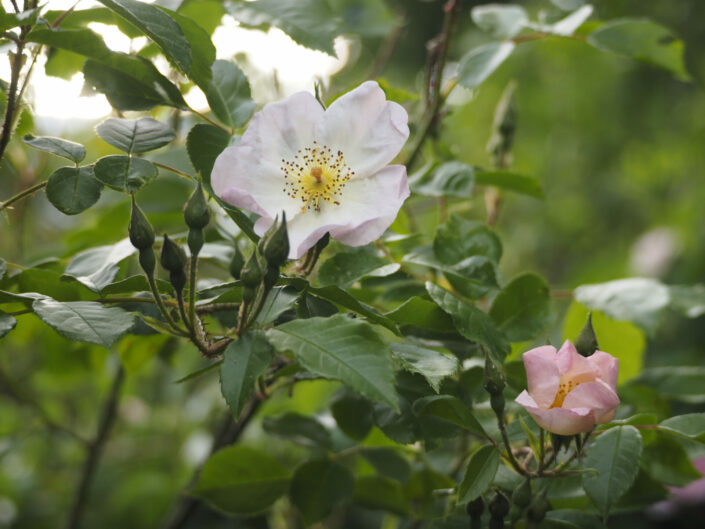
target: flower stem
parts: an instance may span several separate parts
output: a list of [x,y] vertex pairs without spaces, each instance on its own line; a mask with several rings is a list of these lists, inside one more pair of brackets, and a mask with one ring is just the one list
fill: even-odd
[[173,320],[162,299],[155,280],[152,274],[147,274],[147,279],[153,294],[154,299],[160,311],[168,325],[174,329],[179,334],[183,336],[187,336],[187,333]]
[[152,164],[163,169],[167,170],[192,181],[196,179],[194,177],[185,172],[165,164],[155,161],[151,161]]
[[189,294],[188,314],[191,325],[195,331],[196,325],[196,313],[195,309],[196,287],[196,283],[198,260],[198,256],[195,254],[191,256],[190,263]]
[[202,119],[212,125],[222,130],[230,135],[233,135],[233,131],[228,129],[211,119],[206,115],[188,106],[189,111],[200,117]]

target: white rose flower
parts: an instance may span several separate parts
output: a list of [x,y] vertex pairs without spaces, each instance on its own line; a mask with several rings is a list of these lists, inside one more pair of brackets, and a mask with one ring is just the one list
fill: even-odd
[[388,165],[400,151],[409,136],[408,115],[402,106],[386,100],[384,92],[376,82],[367,82],[339,98],[324,110],[314,96],[306,92],[297,93],[282,101],[269,104],[256,114],[238,145],[226,148],[217,158],[211,176],[212,187],[217,195],[227,203],[261,215],[255,226],[256,233],[263,234],[282,211],[286,212],[291,259],[298,259],[328,231],[334,239],[351,246],[365,245],[379,238],[394,220],[405,199],[409,196],[406,168],[401,165]]

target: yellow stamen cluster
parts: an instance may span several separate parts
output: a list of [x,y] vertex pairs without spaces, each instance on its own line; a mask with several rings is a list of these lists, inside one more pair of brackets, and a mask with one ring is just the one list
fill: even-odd
[[568,380],[561,380],[559,388],[553,403],[549,408],[561,407],[568,393],[581,383],[570,379]]
[[333,152],[327,145],[320,146],[315,140],[312,147],[308,147],[299,150],[292,161],[282,160],[281,169],[284,175],[285,181],[283,191],[289,196],[302,202],[302,213],[308,210],[320,211],[321,200],[327,201],[335,205],[340,205],[339,199],[345,185],[355,173],[346,165],[342,151]]

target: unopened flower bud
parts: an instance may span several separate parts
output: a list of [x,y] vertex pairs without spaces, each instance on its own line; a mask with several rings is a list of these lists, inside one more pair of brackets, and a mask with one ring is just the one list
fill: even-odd
[[269,266],[267,269],[263,279],[265,288],[268,291],[276,285],[280,277],[279,266]]
[[502,519],[508,514],[510,507],[509,501],[503,493],[498,490],[495,495],[489,503],[489,511],[492,517]]
[[263,249],[263,254],[269,264],[278,267],[285,263],[289,254],[290,247],[288,237],[285,212],[283,213],[281,222],[274,224],[275,230],[269,236],[264,238]]
[[164,238],[160,260],[163,267],[170,272],[176,272],[180,271],[183,273],[187,262],[185,253],[183,249],[164,234]]
[[486,359],[483,383],[483,387],[491,396],[501,394],[506,384],[504,375],[489,357]]
[[532,493],[530,480],[526,480],[522,481],[520,485],[515,488],[512,495],[512,503],[520,507],[524,507],[528,506],[531,501]]
[[196,188],[189,198],[184,207],[184,219],[186,224],[189,228],[199,230],[206,227],[210,218],[210,212],[203,192],[201,183],[199,182]]
[[233,256],[230,262],[229,269],[230,273],[235,280],[240,279],[241,272],[244,265],[244,257],[241,252],[237,244],[235,244]]
[[575,343],[575,347],[579,354],[585,357],[589,357],[599,348],[592,322],[592,313],[589,313],[585,326],[582,329]]
[[153,229],[145,215],[136,203],[134,196],[132,194],[132,205],[130,221],[128,232],[130,241],[134,247],[142,251],[153,246],[155,239],[155,235]]
[[491,407],[494,412],[497,416],[501,416],[504,412],[505,404],[505,400],[503,395],[500,391],[500,393],[490,394],[490,401]]
[[255,249],[247,262],[241,272],[240,279],[244,286],[253,288],[257,287],[263,278],[264,272],[261,268],[257,254],[257,250]]

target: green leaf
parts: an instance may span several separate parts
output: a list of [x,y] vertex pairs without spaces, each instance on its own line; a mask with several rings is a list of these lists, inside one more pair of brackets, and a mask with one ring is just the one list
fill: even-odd
[[661,25],[646,19],[619,19],[608,22],[590,34],[587,39],[588,43],[601,50],[627,56],[640,61],[664,68],[670,71],[678,78],[685,81],[690,80],[690,76],[685,68],[684,59],[684,45],[682,40],[676,38],[671,30]]
[[205,90],[205,94],[212,111],[221,122],[232,128],[238,128],[245,124],[252,116],[256,105],[252,99],[248,80],[243,72],[235,63],[218,59],[212,65],[212,79]]
[[228,344],[223,354],[223,362],[220,368],[220,381],[221,391],[234,417],[237,418],[254,391],[256,381],[267,369],[273,359],[273,349],[261,332],[243,334],[239,339]]
[[296,469],[291,482],[289,495],[292,502],[300,511],[306,526],[320,521],[327,517],[336,505],[352,496],[355,485],[354,477],[348,469],[340,464],[327,459],[321,459],[308,461]]
[[529,20],[528,14],[524,8],[518,5],[508,5],[488,4],[473,7],[471,11],[472,19],[479,28],[497,38],[509,38],[513,37],[520,32]]
[[157,149],[173,141],[175,137],[174,131],[168,126],[151,118],[143,117],[135,120],[116,118],[109,118],[100,123],[96,128],[96,133],[106,142],[129,154],[142,153]]
[[187,106],[177,87],[173,84],[157,70],[151,62],[141,57],[132,57],[120,54],[113,55],[115,65],[107,64],[91,59],[87,59],[82,69],[86,86],[104,94],[112,106],[119,111],[136,110],[148,110],[157,105],[166,105],[183,109]]
[[189,43],[192,61],[190,69],[185,71],[190,79],[191,79],[200,87],[205,90],[209,85],[212,78],[211,68],[216,56],[216,51],[214,46],[208,33],[192,19],[177,12],[168,10],[164,10],[179,26],[183,34]]
[[621,426],[609,430],[599,435],[589,447],[583,465],[584,469],[595,469],[598,473],[584,473],[582,480],[583,488],[606,519],[612,507],[631,487],[637,475],[642,451],[642,440],[639,431],[632,426]]
[[0,310],[0,338],[3,337],[16,327],[17,321],[15,317]]
[[267,452],[238,444],[227,447],[217,452],[207,460],[192,493],[219,509],[232,514],[250,514],[259,512],[267,508],[288,489],[290,478],[287,468]]
[[288,278],[283,281],[293,286],[298,290],[305,290],[309,293],[339,305],[364,316],[372,322],[383,326],[398,335],[399,331],[395,324],[392,320],[381,314],[374,308],[359,301],[347,292],[336,286],[331,285],[324,287],[311,287],[307,281],[301,278]]
[[58,210],[67,215],[74,215],[82,212],[96,203],[100,197],[104,185],[94,178],[93,168],[89,166],[82,167],[61,167],[51,174],[47,182],[46,191],[47,198]]
[[364,507],[370,509],[389,511],[402,516],[407,516],[411,510],[409,503],[402,486],[398,481],[380,476],[362,476],[357,479],[355,485],[354,498],[355,502]]
[[316,419],[293,412],[288,412],[276,417],[265,417],[262,424],[264,430],[269,433],[311,448],[330,449],[331,445],[331,439],[330,434],[326,428]]
[[675,435],[705,444],[705,413],[691,413],[672,417],[662,421],[659,425],[659,429]]
[[246,27],[265,28],[272,26],[278,27],[298,43],[309,48],[323,51],[334,57],[333,39],[341,32],[340,27],[341,21],[336,17],[327,0],[260,0],[253,2],[230,3],[227,7],[232,16]]
[[426,282],[426,289],[433,300],[442,309],[451,316],[459,333],[469,340],[485,346],[491,358],[496,364],[501,365],[510,350],[510,346],[503,334],[495,325],[490,316],[473,306],[458,298],[449,292],[432,283]]
[[433,243],[433,250],[436,257],[443,263],[450,265],[454,265],[470,257],[477,256],[482,256],[486,257],[495,263],[499,262],[503,252],[501,241],[497,235],[483,223],[464,219],[456,215],[451,215],[448,221],[437,229]]
[[346,435],[355,440],[362,440],[367,436],[373,426],[372,415],[373,408],[370,401],[351,392],[345,391],[331,403],[331,412],[338,426]]
[[68,159],[78,164],[85,158],[86,151],[83,145],[70,141],[55,137],[48,136],[36,137],[30,134],[23,136],[23,141],[27,144],[39,149]]
[[210,181],[211,172],[216,159],[221,152],[228,146],[232,138],[230,134],[215,126],[206,124],[197,124],[188,132],[186,145],[188,154],[191,162],[195,169],[201,174],[204,185],[212,197],[221,203],[220,199],[213,193]]
[[402,366],[409,371],[420,374],[425,377],[431,387],[438,393],[440,390],[440,383],[446,378],[455,374],[459,368],[458,361],[456,357],[444,354],[434,350],[410,344],[398,343],[391,343],[390,347],[395,357],[400,361]]
[[454,161],[444,163],[438,166],[427,167],[422,169],[410,177],[409,184],[414,193],[427,196],[440,197],[447,196],[468,199],[472,194],[475,182],[475,172],[473,167],[461,162]]
[[705,285],[700,284],[694,285],[678,285],[668,286],[669,290],[671,303],[671,308],[686,317],[691,318],[697,318],[705,314]]
[[394,310],[384,315],[398,324],[403,326],[407,325],[435,331],[441,333],[455,333],[456,331],[452,318],[442,310],[434,303],[418,297],[412,297]]
[[138,28],[159,46],[165,56],[187,74],[191,71],[193,61],[191,47],[179,24],[163,10],[149,4],[135,0],[98,0],[104,5]]
[[113,189],[128,193],[132,193],[138,190],[144,185],[153,179],[158,175],[158,170],[156,166],[147,160],[130,156],[122,155],[112,155],[101,158],[97,161],[94,167],[95,177],[104,184]]
[[574,290],[574,299],[591,309],[600,311],[617,320],[624,320],[633,322],[648,332],[654,331],[659,322],[663,312],[670,302],[670,294],[668,288],[657,280],[648,278],[628,278],[599,284],[583,285]]
[[545,280],[539,276],[529,273],[525,273],[514,278],[501,290],[494,300],[489,313],[491,317],[511,342],[519,342],[531,339],[547,329],[552,320],[550,290]]
[[656,432],[651,441],[645,443],[643,454],[642,465],[649,475],[661,483],[673,486],[682,487],[693,481],[702,477],[701,473],[695,468],[683,446],[675,439],[660,432]]
[[580,510],[566,509],[559,509],[557,510],[552,510],[546,513],[546,517],[541,525],[542,529],[607,529],[595,515],[584,512]]
[[382,447],[363,447],[360,453],[364,459],[370,463],[380,475],[386,477],[397,480],[402,483],[406,482],[411,471],[411,467],[408,461],[394,448]]
[[646,369],[638,376],[631,381],[636,384],[648,386],[664,397],[683,402],[692,403],[705,403],[705,366],[666,366]]
[[318,271],[318,281],[322,286],[337,285],[343,287],[348,286],[365,276],[373,276],[378,277],[390,275],[399,269],[399,265],[388,261],[363,249],[340,252],[323,262]]
[[100,36],[89,29],[80,27],[67,29],[55,28],[36,28],[26,37],[29,41],[47,45],[89,58],[83,65],[83,69],[86,85],[106,94],[111,105],[119,110],[145,110],[159,104],[169,105],[179,108],[186,108],[186,104],[178,88],[159,72],[151,62],[143,58],[110,51]]
[[314,374],[339,380],[364,396],[385,402],[397,409],[397,400],[393,382],[393,373],[390,353],[384,342],[369,324],[343,315],[336,315],[329,318],[313,318],[291,321],[267,332],[270,342],[280,351],[291,351],[302,366]]
[[[138,292],[145,292],[150,290],[149,284],[143,274],[133,275],[121,280],[109,283],[100,290],[100,294],[105,297],[111,295]],[[173,293],[173,288],[167,280],[156,279],[159,290],[163,293]]]
[[[619,359],[619,381],[620,385],[638,375],[642,371],[643,357],[646,347],[646,337],[643,331],[631,323],[624,321],[617,321],[598,311],[592,311],[592,323],[601,350],[609,353]],[[566,314],[563,325],[563,338],[573,340],[578,336],[586,321],[589,311],[582,305],[576,302],[572,302]]]
[[107,286],[112,283],[119,271],[118,263],[137,251],[127,238],[115,244],[97,247],[88,249],[74,256],[68,264],[65,270],[64,275],[75,279],[93,291],[99,293]]
[[504,42],[494,42],[479,47],[472,50],[463,57],[460,62],[458,68],[458,80],[459,84],[468,88],[475,88],[484,82],[511,54],[515,48],[515,44],[509,40]]
[[[455,290],[466,297],[475,299],[485,296],[491,289],[498,288],[496,276],[496,263],[489,258],[482,255],[473,255],[453,264],[447,264],[436,258],[430,246],[420,246],[403,258],[403,262],[429,267],[442,272],[445,277]],[[457,248],[452,251],[460,252],[463,248]],[[451,247],[443,245],[444,250]]]
[[488,438],[487,434],[469,409],[457,398],[450,395],[438,395],[434,396],[424,397],[416,400],[413,405],[413,412],[419,416],[430,416],[438,418],[456,425],[480,437]]
[[256,320],[258,324],[263,326],[276,321],[278,317],[287,311],[294,308],[295,304],[300,295],[291,287],[275,287],[269,293]]
[[471,457],[466,468],[464,477],[458,489],[458,503],[465,503],[474,500],[483,494],[487,490],[494,479],[499,466],[500,456],[499,452],[493,445],[485,445],[476,451]]
[[476,170],[475,175],[475,183],[478,185],[496,187],[503,190],[510,191],[540,199],[544,199],[544,194],[540,184],[535,178],[511,172],[498,170],[494,171]]
[[107,307],[97,302],[61,302],[50,299],[40,299],[33,302],[32,307],[35,313],[47,324],[64,337],[72,340],[91,343],[103,346],[109,349],[121,336],[130,330],[134,323],[133,316],[117,307]]
[[5,31],[12,28],[20,26],[30,26],[35,24],[42,8],[37,8],[25,10],[18,13],[6,13],[3,7],[0,11],[0,31]]

